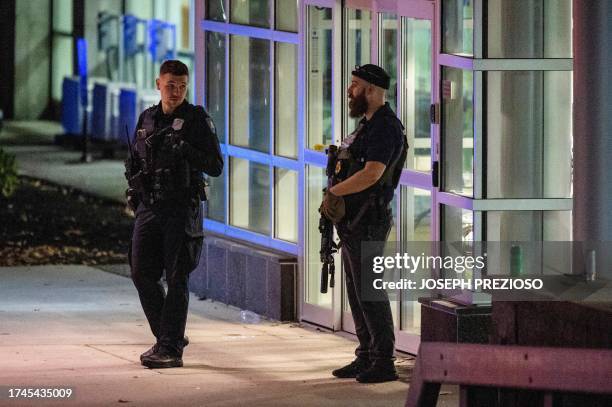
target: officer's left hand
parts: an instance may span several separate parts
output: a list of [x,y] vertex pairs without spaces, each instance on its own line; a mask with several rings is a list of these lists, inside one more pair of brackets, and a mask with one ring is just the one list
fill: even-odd
[[327,219],[331,220],[334,224],[338,224],[341,221],[345,214],[345,204],[344,199],[340,196],[338,196],[329,191],[325,191],[322,203],[319,209],[319,212],[324,215]]

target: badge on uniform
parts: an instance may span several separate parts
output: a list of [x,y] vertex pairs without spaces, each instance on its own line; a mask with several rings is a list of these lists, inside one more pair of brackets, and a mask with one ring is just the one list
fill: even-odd
[[172,124],[172,126],[173,130],[177,131],[181,130],[183,126],[184,120],[180,118],[175,118]]
[[335,173],[337,176],[340,172],[342,168],[341,160],[337,160],[335,169]]
[[210,117],[206,117],[206,122],[210,130],[213,134],[216,134],[216,129],[214,124],[211,118]]
[[147,135],[146,130],[144,129],[138,129],[136,135],[137,135],[137,139],[145,139]]

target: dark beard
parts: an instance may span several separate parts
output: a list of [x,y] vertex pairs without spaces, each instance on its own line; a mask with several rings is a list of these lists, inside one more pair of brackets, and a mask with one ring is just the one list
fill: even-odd
[[368,106],[367,100],[364,93],[361,94],[353,98],[349,101],[349,116],[352,118],[359,118],[363,116],[367,112]]

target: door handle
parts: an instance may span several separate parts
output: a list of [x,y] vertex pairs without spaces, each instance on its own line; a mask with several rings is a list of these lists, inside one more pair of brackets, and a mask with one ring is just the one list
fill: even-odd
[[433,187],[439,187],[440,180],[439,171],[439,162],[437,161],[433,161],[432,166],[432,183]]

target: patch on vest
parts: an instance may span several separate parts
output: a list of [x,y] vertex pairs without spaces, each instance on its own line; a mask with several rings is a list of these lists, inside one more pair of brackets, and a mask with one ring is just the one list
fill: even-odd
[[147,135],[147,133],[145,129],[140,129],[138,130],[137,131],[137,139],[145,139]]
[[206,117],[206,122],[210,130],[213,134],[216,134],[216,129],[214,124],[211,118],[210,117]]
[[184,122],[184,120],[180,118],[175,118],[172,124],[172,126],[173,130],[178,131],[182,129]]
[[342,165],[340,160],[337,160],[335,169],[335,173],[337,176],[340,172],[342,168]]

